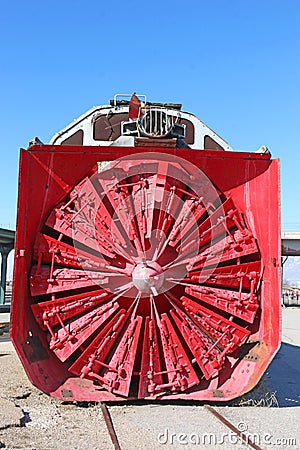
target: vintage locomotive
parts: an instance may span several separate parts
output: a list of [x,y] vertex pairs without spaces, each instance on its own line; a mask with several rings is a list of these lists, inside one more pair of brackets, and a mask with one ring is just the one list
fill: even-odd
[[116,95],[109,105],[93,108],[55,135],[47,146],[37,139],[20,152],[19,188],[15,257],[11,336],[17,352],[32,383],[46,393],[64,400],[93,401],[140,399],[186,399],[227,401],[252,389],[258,382],[280,345],[280,241],[279,164],[263,146],[258,152],[234,152],[228,144],[194,115],[182,111],[179,104],[149,103],[143,95]]

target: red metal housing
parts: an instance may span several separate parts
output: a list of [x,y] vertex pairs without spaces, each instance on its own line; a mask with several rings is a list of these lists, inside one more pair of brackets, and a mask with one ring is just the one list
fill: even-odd
[[[164,399],[228,400],[241,395],[255,386],[280,345],[280,269],[279,162],[266,154],[211,151],[149,146],[140,147],[36,145],[21,151],[11,333],[14,345],[32,383],[44,392],[64,400],[96,401],[139,398]],[[111,161],[104,169],[103,161]]]

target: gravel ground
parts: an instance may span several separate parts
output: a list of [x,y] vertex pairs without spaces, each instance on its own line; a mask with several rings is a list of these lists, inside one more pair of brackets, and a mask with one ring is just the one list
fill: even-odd
[[[86,449],[105,450],[113,449],[103,418],[100,405],[89,405],[89,407],[81,407],[75,404],[64,404],[38,391],[29,381],[10,343],[5,345],[5,352],[1,351],[2,346],[0,344],[0,364],[2,381],[0,387],[0,406],[2,413],[6,416],[0,428],[0,448],[10,449],[43,450],[82,450]],[[13,415],[11,421],[7,418]]]

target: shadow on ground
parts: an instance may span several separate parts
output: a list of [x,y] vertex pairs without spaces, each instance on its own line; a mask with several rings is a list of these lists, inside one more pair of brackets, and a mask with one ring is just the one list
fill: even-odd
[[283,407],[300,406],[300,385],[299,381],[300,377],[300,347],[286,343],[282,343],[281,347],[263,377],[263,382],[265,381],[270,391],[275,392],[275,394],[279,407]]

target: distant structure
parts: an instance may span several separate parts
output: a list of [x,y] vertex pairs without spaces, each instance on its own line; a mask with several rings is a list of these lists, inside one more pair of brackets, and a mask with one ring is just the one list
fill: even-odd
[[300,231],[283,231],[282,234],[282,256],[300,256]]
[[15,239],[15,231],[6,229],[0,228],[0,250],[2,259],[1,262],[1,276],[0,299],[0,304],[4,304],[5,302],[6,283],[7,273],[7,262],[8,256],[10,252],[14,247]]

